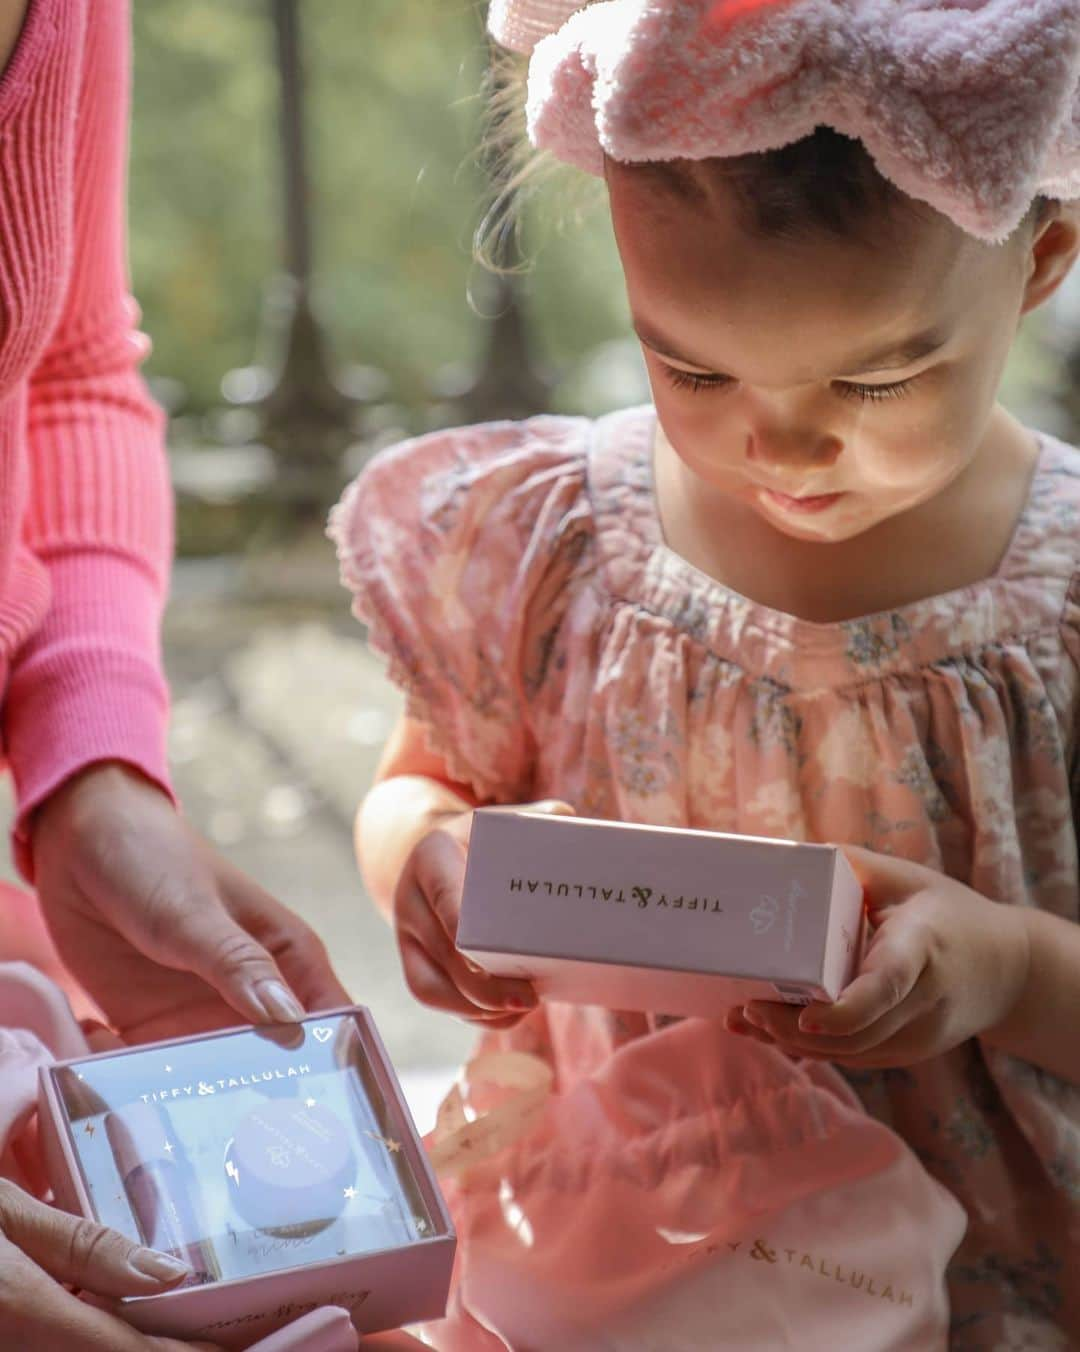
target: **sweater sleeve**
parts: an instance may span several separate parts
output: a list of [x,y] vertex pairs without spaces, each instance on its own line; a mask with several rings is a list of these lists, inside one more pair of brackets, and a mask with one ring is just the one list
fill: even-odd
[[105,760],[125,761],[168,790],[166,757],[167,693],[160,657],[160,624],[172,551],[172,500],[164,446],[163,417],[137,371],[150,346],[138,329],[139,312],[128,290],[126,251],[126,166],[130,71],[129,7],[120,0],[93,6],[85,34],[71,191],[72,251],[68,288],[49,342],[31,375],[28,400],[30,494],[22,542],[48,570],[52,602],[42,624],[15,656],[3,709],[4,740],[17,792],[16,859],[25,875],[31,874],[26,823],[34,809],[67,778],[88,765]]

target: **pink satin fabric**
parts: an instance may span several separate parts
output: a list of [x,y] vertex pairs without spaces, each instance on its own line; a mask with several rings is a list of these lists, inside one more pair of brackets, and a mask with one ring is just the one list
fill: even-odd
[[944,1271],[965,1230],[963,1209],[924,1170],[898,1136],[865,1114],[851,1090],[829,1066],[793,1062],[778,1051],[730,1035],[712,1021],[689,1020],[622,1047],[601,1069],[536,1107],[551,1082],[528,1074],[528,1055],[481,1057],[444,1109],[430,1145],[459,1230],[459,1265],[451,1314],[424,1333],[441,1352],[508,1352],[557,1348],[562,1352],[703,1352],[851,1347],[863,1352],[933,1352],[946,1347],[949,1314]]

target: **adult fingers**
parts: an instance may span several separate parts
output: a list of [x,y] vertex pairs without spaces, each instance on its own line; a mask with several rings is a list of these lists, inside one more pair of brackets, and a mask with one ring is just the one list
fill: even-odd
[[[284,975],[267,949],[231,917],[220,899],[208,892],[184,901],[171,897],[161,903],[169,911],[168,920],[156,922],[164,943],[142,949],[162,964],[191,972],[207,983],[229,1006],[254,1023],[295,1022],[305,1017],[304,1007],[287,985]],[[128,935],[138,943],[138,933]]]
[[140,905],[113,905],[108,908],[115,926],[139,951],[164,967],[196,975],[242,1017],[256,1023],[298,1021],[305,1013],[266,947],[229,913],[218,885],[215,854],[177,818],[169,818],[167,834],[160,840],[160,858],[149,849],[147,858],[139,860],[135,878],[128,877],[133,867],[125,854],[123,870],[107,884],[114,889],[122,883],[137,895]]
[[[161,1345],[128,1326],[109,1311],[80,1300],[33,1262],[27,1255],[6,1239],[0,1239],[0,1327],[3,1347],[14,1352],[161,1352]],[[167,1352],[180,1352],[180,1344],[166,1344]],[[140,1294],[150,1294],[144,1286]]]
[[156,1294],[176,1286],[191,1270],[177,1259],[134,1243],[118,1233],[84,1218],[75,1217],[39,1201],[6,1180],[0,1180],[0,1232],[14,1246],[53,1278],[103,1296],[116,1297]]
[[217,877],[229,910],[238,924],[261,943],[274,959],[287,980],[289,987],[307,1010],[314,1011],[352,1004],[353,1000],[333,969],[325,945],[308,924],[255,881],[224,860]]
[[[255,1344],[248,1352],[292,1352],[301,1347],[307,1352],[356,1352],[361,1343],[347,1310],[341,1307],[325,1306],[304,1316]],[[369,1346],[365,1338],[364,1347]]]

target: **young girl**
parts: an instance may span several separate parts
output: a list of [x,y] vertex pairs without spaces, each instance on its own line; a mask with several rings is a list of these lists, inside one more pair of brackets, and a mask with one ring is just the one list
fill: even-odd
[[845,844],[866,885],[876,933],[858,978],[833,1008],[754,1005],[729,1015],[728,1029],[845,1071],[869,1112],[896,1131],[966,1210],[969,1229],[950,1269],[954,1347],[1051,1349],[1080,1341],[1080,1045],[1080,947],[1077,824],[1080,813],[1080,452],[1021,426],[995,399],[1019,320],[1055,293],[1079,251],[1080,150],[1075,139],[1080,10],[1074,3],[980,4],[610,0],[571,16],[572,2],[493,5],[494,36],[531,56],[527,106],[533,143],[605,179],[632,312],[655,402],[605,419],[544,418],[433,435],[384,455],[351,490],[333,523],[348,583],[409,704],[358,821],[358,849],[374,896],[394,918],[409,986],[421,1001],[472,1019],[506,1046],[545,1055],[563,1090],[674,1030],[618,1012],[537,1008],[529,985],[485,978],[452,946],[472,807],[559,799],[581,815]]

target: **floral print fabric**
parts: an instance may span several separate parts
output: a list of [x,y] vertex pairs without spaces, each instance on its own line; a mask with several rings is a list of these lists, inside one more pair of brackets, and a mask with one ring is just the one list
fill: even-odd
[[[347,493],[331,525],[358,614],[455,777],[489,802],[567,799],[585,816],[858,845],[941,869],[998,903],[1037,907],[1080,920],[1077,819],[1080,802],[1080,452],[1046,437],[1023,517],[997,573],[978,585],[847,623],[815,625],[750,602],[694,568],[664,542],[652,485],[653,411],[642,407],[599,420],[544,418],[437,434],[383,453]],[[866,1107],[898,1132],[969,1213],[969,1231],[952,1267],[953,1345],[959,1349],[1054,1348],[1080,1336],[1080,1218],[1080,1089],[974,1041],[937,1060],[907,1069],[850,1076]],[[656,1021],[611,1011],[545,1006],[505,1039],[551,1057],[564,1086],[593,1071],[627,1039],[650,1035]]]

